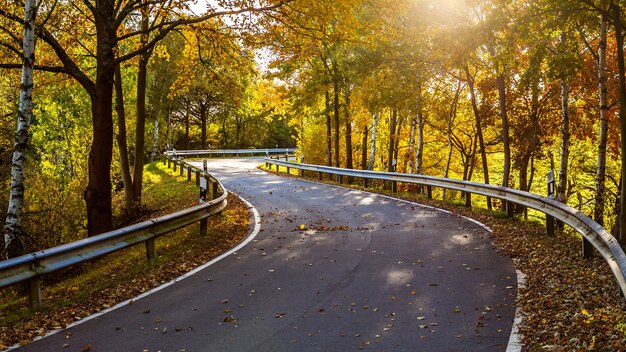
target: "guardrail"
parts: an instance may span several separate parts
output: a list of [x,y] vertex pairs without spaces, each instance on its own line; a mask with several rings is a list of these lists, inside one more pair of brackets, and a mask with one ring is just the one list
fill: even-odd
[[[184,210],[146,221],[52,248],[28,254],[0,262],[0,289],[23,282],[28,282],[30,306],[34,309],[42,306],[41,283],[42,277],[52,272],[103,256],[145,242],[148,261],[152,262],[156,259],[155,239],[163,235],[200,221],[200,235],[207,235],[207,218],[214,214],[221,212],[227,205],[227,192],[218,180],[181,160],[174,161],[174,165],[179,165],[181,172],[186,165],[188,172],[188,180],[191,180],[191,172],[195,170],[197,186],[203,177],[207,182],[207,202]],[[168,167],[172,161],[168,158]]]
[[245,155],[259,155],[288,154],[293,154],[298,150],[294,148],[272,148],[268,149],[219,149],[197,150],[174,150],[163,153],[168,156],[189,158],[207,156],[223,156],[232,155],[236,156]]
[[480,183],[421,175],[346,169],[324,166],[296,163],[265,158],[266,165],[271,169],[271,165],[286,167],[288,173],[291,168],[300,170],[301,175],[306,171],[317,172],[319,179],[324,173],[337,176],[337,181],[341,183],[343,177],[359,178],[363,180],[363,186],[368,187],[368,181],[373,179],[393,182],[395,191],[395,183],[399,182],[423,185],[427,187],[427,193],[430,199],[432,195],[432,187],[437,187],[461,191],[466,195],[466,206],[471,206],[471,194],[475,194],[500,199],[537,210],[555,218],[570,226],[583,236],[583,256],[590,257],[592,253],[591,245],[597,250],[607,263],[616,279],[622,295],[626,295],[626,255],[617,240],[603,227],[581,212],[554,199],[514,189]]

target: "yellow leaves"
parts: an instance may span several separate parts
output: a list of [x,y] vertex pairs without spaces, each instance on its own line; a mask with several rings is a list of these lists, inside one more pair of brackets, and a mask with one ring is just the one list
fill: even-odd
[[305,230],[306,228],[307,227],[303,224],[299,224],[301,225],[299,226],[300,230]]
[[162,45],[157,45],[154,50],[154,56],[157,58],[159,58],[169,62],[170,60],[170,55],[168,51],[166,46]]

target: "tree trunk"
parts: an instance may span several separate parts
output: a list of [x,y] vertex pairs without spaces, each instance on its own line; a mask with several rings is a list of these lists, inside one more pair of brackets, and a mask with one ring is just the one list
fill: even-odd
[[424,122],[422,97],[422,93],[421,84],[419,84],[418,87],[417,110],[417,150],[415,156],[415,165],[416,163],[415,172],[417,174],[423,174],[423,156],[424,138],[423,134],[424,128]]
[[[480,152],[483,169],[484,181],[485,184],[489,184],[489,174],[485,148],[484,139],[482,132],[482,126],[480,114],[477,104],[473,78],[470,73],[468,66],[463,67],[465,70],[470,92],[470,96],[473,110],[475,117],[475,121]],[[487,206],[488,210],[492,210],[491,199],[490,197],[487,197]]]
[[415,163],[412,156],[415,155],[415,144],[416,122],[416,117],[412,117],[411,119],[410,126],[409,147],[409,154],[410,156],[408,162],[408,172],[409,174],[413,174],[415,169],[414,165]]
[[[147,65],[152,51],[148,51],[139,56],[137,79],[137,100],[135,153],[133,185],[134,191],[134,200],[138,209],[141,206],[142,198],[144,158],[145,140],[146,104],[147,70]],[[140,26],[143,31],[147,31],[149,24],[149,10],[146,5],[141,11],[141,22]],[[142,35],[140,40],[143,47],[147,44],[148,39],[148,35]]]
[[125,202],[125,206],[126,210],[131,217],[137,216],[137,208],[134,201],[134,191],[133,182],[130,169],[128,153],[127,139],[126,120],[124,104],[122,79],[120,66],[118,65],[115,71],[114,82],[115,86],[116,108],[118,124],[118,131],[117,140],[119,152],[119,158],[121,174],[124,186]]
[[397,165],[396,163],[395,171],[398,171],[399,156],[399,147],[400,139],[402,128],[404,124],[404,115],[400,115],[400,116],[397,120],[396,126],[397,126],[394,143],[394,160],[396,160]]
[[393,161],[395,141],[396,137],[395,135],[396,131],[397,109],[394,107],[391,112],[390,118],[389,129],[389,139],[387,155],[387,172],[394,172],[394,165]]
[[606,64],[607,29],[608,21],[607,16],[603,14],[602,17],[600,32],[600,41],[598,51],[598,77],[599,93],[600,115],[600,122],[598,148],[595,196],[594,220],[604,226],[604,204],[606,200],[605,176],[606,170],[606,154],[608,134],[608,121],[607,117],[608,105],[607,99],[608,93],[607,87]]
[[[619,80],[619,85],[618,89],[619,95],[619,112],[622,150],[626,149],[626,83],[624,57],[624,37],[620,6],[619,4],[611,4],[614,24],[617,48]],[[622,180],[620,190],[620,204],[619,227],[620,231],[619,236],[619,240],[622,244],[626,243],[626,180],[626,152],[621,152],[621,178]]]
[[501,121],[501,131],[503,146],[504,157],[503,170],[503,176],[502,187],[509,187],[509,182],[511,167],[511,154],[510,143],[509,126],[506,102],[506,85],[504,73],[500,73],[496,80],[496,83],[498,90]]
[[[570,135],[569,126],[570,122],[569,107],[569,98],[570,88],[568,80],[566,77],[561,77],[561,102],[562,114],[561,135],[562,139],[561,148],[561,156],[559,172],[559,178],[557,188],[557,200],[566,204],[566,200],[568,170]],[[561,43],[564,44],[566,37],[565,32],[561,32]]]
[[185,114],[185,131],[186,149],[189,150],[191,149],[190,140],[190,110],[189,101],[187,101],[186,109]]
[[[200,107],[201,132],[201,145],[202,149],[208,149],[207,140],[207,107],[205,104],[201,104]],[[224,129],[225,132],[225,125],[223,125]]]
[[334,64],[334,73],[333,77],[334,89],[334,127],[335,131],[334,146],[334,150],[335,166],[340,168],[339,151],[340,132],[339,119],[339,81],[338,72],[336,64]]
[[326,132],[326,138],[327,166],[332,166],[332,131],[330,111],[330,99],[328,89],[325,94],[325,102]]
[[[445,168],[444,171],[444,178],[448,178],[450,168],[453,149],[452,138],[452,129],[454,121],[457,111],[457,106],[461,88],[461,82],[459,79],[451,107],[447,122],[446,130],[447,136],[447,140],[448,150]],[[444,187],[442,190],[442,199],[445,200],[446,198],[446,190]]]
[[371,138],[370,156],[368,169],[370,170],[374,170],[375,159],[376,153],[376,140],[377,124],[378,114],[376,111],[372,116]]
[[158,146],[159,134],[159,116],[157,113],[155,120],[152,149],[150,161],[154,161],[156,158],[157,150]]
[[345,116],[346,136],[345,134],[346,152],[346,169],[353,169],[353,162],[352,139],[352,123],[349,110],[350,108],[350,96],[348,92],[346,92]]
[[17,127],[14,143],[11,171],[11,182],[8,209],[4,229],[4,249],[7,259],[16,257],[24,254],[24,247],[22,238],[23,230],[21,224],[24,201],[24,185],[26,158],[28,147],[29,132],[33,105],[32,93],[34,84],[33,79],[33,69],[35,58],[35,22],[37,9],[35,0],[26,0],[24,5],[25,13],[24,17],[22,74],[20,85],[19,103]]
[[96,93],[91,97],[92,115],[93,140],[89,157],[89,181],[84,196],[87,207],[88,226],[88,234],[91,236],[111,230],[112,226],[111,191],[111,185],[110,170],[112,158],[113,136],[112,109],[113,79],[115,69],[113,49],[109,46],[107,53],[97,57],[100,61],[95,87]]
[[361,169],[366,171],[367,167],[367,153],[368,133],[368,126],[365,126],[363,133],[362,143],[361,164]]

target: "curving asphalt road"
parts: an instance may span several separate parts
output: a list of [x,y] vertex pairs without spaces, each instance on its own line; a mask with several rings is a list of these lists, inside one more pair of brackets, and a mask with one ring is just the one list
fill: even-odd
[[255,169],[259,159],[227,159],[209,161],[209,169],[229,189],[251,202],[261,214],[261,232],[253,241],[238,252],[189,277],[153,294],[81,324],[22,347],[19,351],[82,351],[88,344],[91,351],[408,351],[505,351],[508,342],[515,309],[516,275],[512,259],[498,252],[484,227],[456,215],[368,193],[271,175]]

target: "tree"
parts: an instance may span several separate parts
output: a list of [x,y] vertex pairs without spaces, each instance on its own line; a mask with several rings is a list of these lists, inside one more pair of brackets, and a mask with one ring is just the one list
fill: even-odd
[[24,4],[24,10],[22,56],[22,75],[21,79],[17,130],[15,138],[11,172],[11,185],[8,209],[4,229],[4,239],[6,258],[12,258],[23,254],[21,217],[24,200],[24,184],[26,160],[33,103],[32,93],[33,89],[33,71],[35,60],[35,38],[37,6],[35,0],[26,0]]
[[[184,0],[170,1],[161,0],[153,1],[137,0],[123,1],[119,0],[113,1],[90,0],[70,5],[53,3],[50,8],[52,12],[41,24],[37,32],[38,36],[56,56],[57,61],[45,66],[34,67],[39,70],[67,74],[75,79],[89,94],[92,107],[92,120],[93,142],[89,157],[89,182],[84,194],[87,210],[89,235],[93,235],[112,229],[111,192],[111,178],[110,174],[113,148],[113,124],[112,111],[114,76],[117,66],[124,62],[147,53],[170,32],[183,26],[200,23],[216,17],[252,12],[270,11],[283,6],[284,2],[256,8],[243,1],[244,7],[220,11],[212,10],[203,15],[192,17],[184,14],[188,4]],[[149,23],[147,28],[124,26],[140,11],[148,11],[147,6],[158,6],[157,16]],[[95,40],[82,41],[72,27],[77,23],[91,24],[85,31],[93,32]],[[1,17],[19,24],[22,20],[8,9],[2,8],[0,12]],[[76,53],[65,48],[79,45],[85,51]],[[58,19],[73,18],[77,20],[58,23],[47,19]],[[19,68],[17,64],[0,64],[0,68]],[[93,61],[84,65],[82,59],[86,54]],[[64,37],[64,33],[76,33],[75,37]],[[96,68],[94,78],[91,69],[92,65]],[[142,181],[135,179],[135,183]]]

